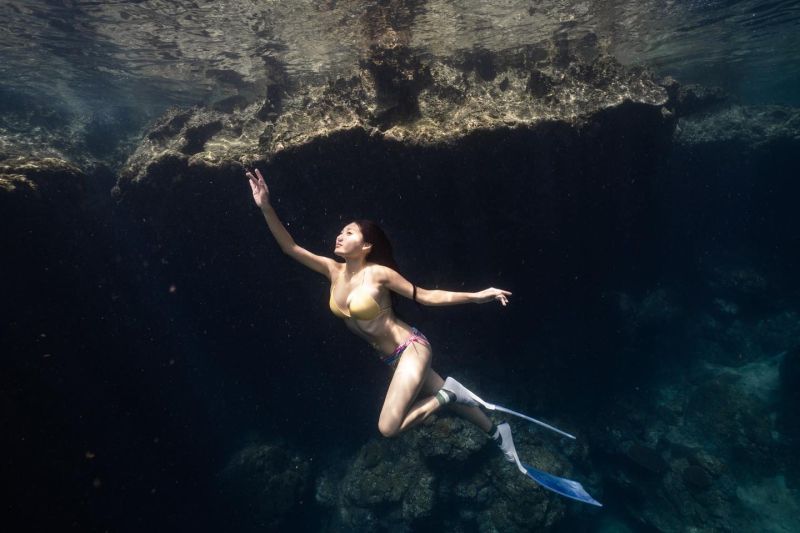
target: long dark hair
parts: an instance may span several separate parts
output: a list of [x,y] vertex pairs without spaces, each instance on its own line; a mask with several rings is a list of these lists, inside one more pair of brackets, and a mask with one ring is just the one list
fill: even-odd
[[[365,219],[360,219],[353,222],[359,226],[365,242],[370,243],[372,247],[366,258],[368,261],[388,267],[398,272],[399,269],[393,255],[392,245],[385,233],[379,225],[373,221]],[[397,294],[390,290],[392,306],[396,308],[397,300]],[[412,298],[417,304],[416,295],[416,286],[412,285]]]

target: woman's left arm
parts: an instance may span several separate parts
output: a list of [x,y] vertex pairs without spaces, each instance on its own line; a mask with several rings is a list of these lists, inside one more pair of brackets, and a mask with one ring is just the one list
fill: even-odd
[[[441,290],[432,290],[416,287],[416,301],[425,305],[434,306],[454,305],[468,303],[484,303],[498,299],[505,306],[508,302],[508,296],[513,293],[501,289],[489,288],[482,291],[473,293],[465,292],[457,292]],[[400,274],[388,267],[380,266],[375,277],[380,284],[409,299],[413,298],[414,286]]]

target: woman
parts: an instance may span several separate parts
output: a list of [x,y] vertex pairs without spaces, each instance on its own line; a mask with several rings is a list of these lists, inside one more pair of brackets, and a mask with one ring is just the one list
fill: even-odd
[[316,255],[297,245],[277,216],[270,203],[269,190],[260,171],[255,169],[255,175],[247,171],[255,203],[262,211],[271,232],[284,252],[295,260],[327,277],[332,283],[328,306],[335,315],[342,318],[349,329],[369,342],[381,355],[381,360],[393,368],[393,374],[379,418],[378,427],[383,436],[391,437],[416,425],[445,405],[486,432],[499,446],[509,461],[517,462],[509,425],[505,422],[497,426],[480,410],[473,394],[451,377],[445,380],[431,368],[432,347],[424,335],[398,318],[392,311],[390,291],[426,305],[449,305],[498,301],[505,307],[511,292],[491,287],[476,293],[455,292],[417,288],[397,272],[389,242],[382,230],[371,221],[358,221],[347,224],[336,239],[334,253],[344,259],[343,263],[330,258]]

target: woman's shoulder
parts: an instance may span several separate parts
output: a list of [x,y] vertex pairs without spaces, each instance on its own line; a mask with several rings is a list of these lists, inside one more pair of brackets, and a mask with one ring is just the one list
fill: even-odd
[[378,263],[366,263],[365,267],[369,269],[371,274],[374,275],[379,274],[384,272],[387,267]]
[[374,270],[392,270],[391,268],[385,265],[378,263],[368,263],[370,262],[366,263],[366,266],[371,268]]
[[345,263],[339,261],[333,260],[331,271],[331,282],[335,282],[336,280],[343,271],[345,267]]
[[366,265],[370,268],[370,275],[374,281],[380,284],[384,284],[391,276],[395,271],[388,266],[376,263]]

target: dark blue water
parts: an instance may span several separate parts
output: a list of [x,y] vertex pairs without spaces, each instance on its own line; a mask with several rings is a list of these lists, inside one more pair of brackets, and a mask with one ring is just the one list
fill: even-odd
[[[6,2],[1,6],[0,165],[18,153],[65,157],[91,176],[79,199],[42,190],[43,203],[12,202],[3,167],[3,289],[0,384],[6,521],[7,530],[140,531],[144,530],[259,531],[417,530],[488,531],[800,531],[797,399],[800,382],[800,284],[800,227],[796,162],[800,73],[797,2],[530,2],[489,7],[480,2]],[[445,57],[474,47],[494,52],[551,40],[556,33],[578,42],[590,34],[625,65],[645,65],[661,76],[724,90],[737,126],[709,126],[701,112],[678,124],[684,134],[664,144],[609,121],[589,137],[556,126],[548,133],[491,134],[447,148],[423,149],[358,138],[358,156],[333,143],[275,159],[266,168],[280,217],[299,244],[328,257],[341,226],[358,217],[379,221],[391,239],[402,274],[422,287],[458,291],[500,287],[514,292],[510,305],[420,307],[402,300],[396,311],[431,340],[437,372],[462,378],[486,398],[555,423],[579,437],[575,445],[511,419],[520,454],[535,466],[562,465],[606,506],[601,511],[522,485],[488,445],[463,462],[446,453],[395,464],[425,444],[430,433],[452,439],[451,426],[417,431],[417,440],[389,444],[376,427],[391,374],[365,342],[353,335],[327,309],[329,282],[281,253],[237,173],[222,171],[216,183],[179,188],[167,206],[112,201],[110,189],[149,125],[171,105],[206,105],[236,94],[258,94],[269,85],[310,83],[351,73],[369,45],[389,37],[423,57]],[[388,496],[368,506],[362,462],[390,467],[382,479],[409,494],[428,494],[401,475],[410,468],[432,478],[433,509],[410,520]],[[476,482],[484,470],[501,482]],[[707,126],[709,138],[689,137]]]

